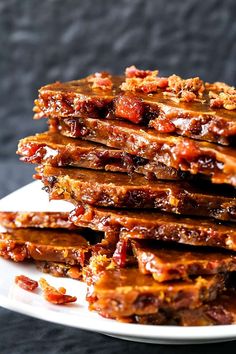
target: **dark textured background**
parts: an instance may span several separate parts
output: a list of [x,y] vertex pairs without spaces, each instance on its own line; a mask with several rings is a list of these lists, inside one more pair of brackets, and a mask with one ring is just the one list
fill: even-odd
[[[42,130],[46,123],[32,120],[32,103],[37,94],[37,89],[43,84],[57,80],[71,80],[99,70],[107,70],[120,74],[125,67],[134,64],[143,68],[158,68],[163,75],[175,73],[188,77],[198,75],[207,81],[223,80],[231,84],[236,84],[236,0],[230,0],[129,0],[8,0],[0,0],[0,7],[0,187],[0,197],[31,180],[32,167],[18,163],[15,155],[16,145],[19,138]],[[1,333],[0,354],[41,353],[49,354],[54,353],[142,353],[146,350],[150,353],[220,353],[224,351],[234,352],[235,343],[188,347],[170,347],[146,345],[121,341],[99,335],[45,323],[0,309],[0,325]]]

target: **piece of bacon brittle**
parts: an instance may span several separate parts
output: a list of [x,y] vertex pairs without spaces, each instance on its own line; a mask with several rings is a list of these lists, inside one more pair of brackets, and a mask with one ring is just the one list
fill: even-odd
[[113,86],[113,84],[111,79],[111,75],[105,72],[100,72],[102,73],[97,72],[94,74],[89,76],[88,81],[92,83],[92,88],[99,88],[103,90],[111,90]]
[[34,280],[29,278],[29,277],[22,275],[20,275],[15,277],[15,283],[21,288],[28,291],[34,291],[38,286],[38,282]]
[[54,304],[59,305],[65,304],[77,301],[77,297],[69,295],[66,295],[66,289],[62,287],[61,287],[57,289],[49,284],[48,283],[44,278],[40,278],[39,283],[40,286],[43,291],[43,293],[45,300],[49,302]]

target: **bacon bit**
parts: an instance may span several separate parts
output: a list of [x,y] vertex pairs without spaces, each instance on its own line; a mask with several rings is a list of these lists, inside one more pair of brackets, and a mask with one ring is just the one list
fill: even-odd
[[14,249],[9,252],[9,257],[15,262],[19,262],[23,261],[27,258],[28,258],[27,248],[23,245],[22,246],[18,246],[14,248]]
[[126,78],[125,83],[124,81],[120,87],[122,91],[141,91],[147,94],[152,93],[154,93],[158,91],[158,89],[167,87],[169,81],[165,78],[154,78],[150,76],[147,76],[147,77],[143,79],[137,78]]
[[113,86],[112,80],[111,79],[111,75],[107,74],[109,73],[104,72],[98,73],[98,72],[94,74],[89,76],[88,81],[92,83],[92,88],[99,88],[103,90],[111,90]]
[[135,66],[130,66],[132,67],[127,68],[125,72],[126,78],[125,80],[120,87],[122,91],[141,91],[147,94],[157,92],[159,88],[166,88],[168,85],[168,79],[163,77],[157,77],[158,73],[158,70],[152,71],[147,70],[147,71],[137,69]]
[[115,108],[115,112],[114,112],[117,117],[120,117],[128,120],[134,123],[138,123],[141,121],[143,113],[144,113],[144,106],[142,102],[142,100],[135,96],[120,95],[115,101],[114,104]]
[[126,263],[127,253],[127,240],[125,239],[120,239],[117,244],[116,249],[113,256],[113,259],[116,264],[121,267],[124,267]]
[[40,149],[41,147],[45,147],[45,144],[40,144],[28,143],[20,147],[20,153],[18,150],[17,153],[19,153],[24,156],[32,156],[36,154],[39,148]]
[[15,262],[19,262],[23,261],[28,258],[27,247],[26,249],[25,245],[17,245],[15,241],[11,240],[1,240],[0,245],[0,256],[5,258],[6,259],[11,259]]
[[233,86],[231,86],[223,82],[216,82],[212,83],[206,83],[205,85],[207,90],[208,89],[210,91],[222,92],[229,93],[233,93],[235,91],[235,87]]
[[170,121],[167,119],[163,117],[164,118],[157,118],[149,122],[149,127],[153,127],[156,130],[161,133],[167,133],[174,132],[176,129],[175,125]]
[[196,158],[200,155],[200,151],[194,142],[190,140],[185,139],[176,145],[175,149],[174,149],[177,159],[181,159],[183,158],[188,161],[190,161]]
[[198,77],[187,79],[183,79],[179,76],[175,75],[171,75],[168,79],[168,86],[167,91],[169,91],[176,95],[180,100],[188,102],[191,102],[197,99],[197,98],[201,98],[205,88],[203,81]]
[[154,72],[156,77],[158,75],[158,71],[142,70],[135,68],[137,67],[133,65],[131,66],[126,68],[125,70],[125,74],[126,78],[144,78],[151,75],[152,76]]
[[74,296],[66,295],[66,289],[61,287],[58,289],[48,284],[48,283],[44,278],[40,278],[39,283],[40,286],[43,291],[43,293],[45,300],[51,303],[59,305],[73,302],[77,301],[77,298]]
[[181,97],[183,101],[190,102],[194,101],[196,99],[196,95],[192,92],[188,91],[182,91]]
[[234,88],[230,87],[229,87],[228,91],[225,91],[226,88],[224,88],[224,91],[218,93],[218,92],[211,91],[209,92],[210,102],[210,107],[213,108],[224,108],[228,110],[235,110],[236,108],[236,91]]
[[85,212],[85,208],[80,204],[78,204],[75,209],[71,211],[70,216],[71,220],[72,218],[73,220],[74,216],[76,221],[76,217],[77,217],[84,214]]
[[15,283],[21,288],[28,291],[34,291],[38,286],[38,282],[29,278],[29,277],[22,275],[20,275],[15,277]]

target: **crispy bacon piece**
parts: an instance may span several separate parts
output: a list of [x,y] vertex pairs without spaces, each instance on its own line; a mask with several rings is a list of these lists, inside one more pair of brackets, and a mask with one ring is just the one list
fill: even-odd
[[159,88],[166,88],[168,85],[168,79],[163,77],[158,77],[158,70],[152,71],[147,70],[147,71],[137,69],[135,66],[130,66],[132,67],[127,68],[125,72],[126,79],[125,80],[120,87],[122,91],[141,91],[148,94],[148,93],[152,93],[157,92]]
[[235,87],[233,86],[231,86],[223,82],[216,82],[212,83],[205,83],[205,86],[207,90],[211,91],[218,92],[233,93],[235,91]]
[[141,99],[133,95],[119,95],[115,101],[115,114],[117,117],[121,117],[126,119],[134,123],[138,123],[141,121],[144,111],[144,106]]
[[126,68],[125,70],[125,74],[126,78],[144,78],[148,76],[153,76],[153,73],[155,73],[154,77],[158,75],[158,71],[142,70],[138,69],[136,66],[132,65],[132,66]]
[[187,160],[192,159],[194,160],[195,158],[197,159],[201,154],[201,152],[197,145],[196,146],[195,142],[189,139],[183,139],[182,141],[178,143],[176,147],[172,149],[173,154],[175,157],[177,153],[180,160],[183,159]]
[[191,102],[202,97],[203,91],[204,93],[205,87],[203,81],[198,77],[186,79],[183,79],[179,76],[175,75],[171,75],[168,79],[168,83],[167,94],[168,96],[168,92],[170,92],[183,101],[190,102]]
[[34,291],[38,286],[38,282],[34,280],[29,278],[29,277],[22,275],[20,275],[15,277],[15,283],[21,288],[28,291]]
[[159,117],[161,118],[155,119],[150,121],[149,126],[154,128],[155,129],[160,133],[168,133],[175,132],[176,128],[174,124],[171,121],[164,117]]
[[97,72],[89,77],[88,81],[92,83],[92,88],[99,88],[103,90],[111,90],[113,86],[112,80],[111,79],[111,75],[105,72],[100,72],[102,73]]
[[210,107],[213,108],[224,108],[228,110],[235,110],[236,108],[236,90],[231,88],[227,91],[223,91],[218,93],[214,91],[210,91],[209,93],[210,101]]
[[45,300],[51,303],[59,305],[73,302],[77,301],[77,297],[69,295],[66,295],[66,289],[62,287],[61,287],[57,289],[49,284],[48,283],[44,278],[40,278],[39,283],[40,286],[43,291],[43,293]]
[[118,243],[117,242],[117,246],[113,256],[113,259],[116,264],[121,267],[124,267],[126,265],[127,251],[127,240],[125,239],[120,239]]

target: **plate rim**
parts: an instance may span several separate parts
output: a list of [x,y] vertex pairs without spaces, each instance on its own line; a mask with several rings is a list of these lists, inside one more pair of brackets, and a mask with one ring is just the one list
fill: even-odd
[[[36,307],[11,298],[8,298],[0,294],[0,299],[1,307],[9,310],[42,320],[75,328],[113,335],[131,337],[136,337],[140,338],[182,341],[203,340],[224,340],[235,338],[236,340],[236,325],[197,326],[186,327],[176,326],[154,325],[146,325],[127,323],[123,323],[113,320],[101,318],[89,318],[78,313],[78,318],[76,314],[67,313],[63,312],[63,313],[40,307],[40,312]],[[71,321],[74,317],[81,320],[81,322],[75,321]],[[107,322],[107,326],[102,326]]]

